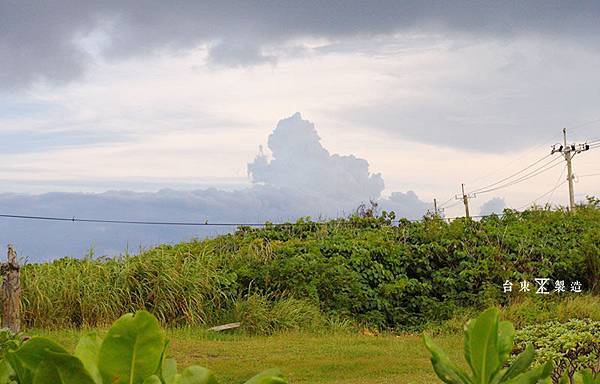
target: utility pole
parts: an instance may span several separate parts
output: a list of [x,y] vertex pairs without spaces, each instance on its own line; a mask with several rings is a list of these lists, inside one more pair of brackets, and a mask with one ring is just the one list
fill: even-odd
[[567,174],[569,193],[569,204],[571,210],[575,209],[574,187],[573,184],[572,164],[572,160],[574,153],[571,152],[567,144],[567,137],[566,128],[563,128],[563,134],[565,153],[564,151],[564,156],[567,163]]
[[433,212],[435,216],[439,216],[441,217],[444,211],[444,208],[438,206],[437,198],[434,198],[433,201],[434,212]]
[[462,200],[465,207],[465,216],[470,219],[470,216],[468,200],[475,197],[475,195],[474,194],[470,195],[466,194],[465,191],[465,187],[464,183],[460,185],[462,189],[462,195],[461,196],[457,195],[456,194],[455,199],[460,200]]
[[590,148],[588,144],[575,144],[567,145],[567,129],[563,127],[563,145],[556,146],[556,144],[552,147],[551,154],[558,153],[563,154],[567,164],[567,177],[569,193],[569,206],[571,211],[575,210],[576,206],[575,201],[573,180],[574,178],[572,166],[572,160],[575,155],[582,152],[586,151]]

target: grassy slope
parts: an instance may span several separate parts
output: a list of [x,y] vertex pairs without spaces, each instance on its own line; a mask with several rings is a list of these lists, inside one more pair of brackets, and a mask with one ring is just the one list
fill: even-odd
[[34,328],[95,327],[110,324],[124,313],[142,309],[150,310],[163,324],[171,326],[204,326],[239,321],[259,334],[301,325],[309,329],[320,321],[319,316],[333,314],[381,327],[413,330],[430,323],[444,321],[468,308],[480,310],[490,305],[509,304],[507,295],[501,293],[502,284],[508,279],[514,282],[541,277],[583,282],[585,290],[600,285],[597,278],[600,270],[600,207],[580,207],[576,212],[534,210],[521,213],[509,212],[501,218],[491,217],[481,221],[455,220],[450,223],[430,218],[418,223],[402,222],[395,226],[386,218],[352,218],[321,223],[299,221],[296,225],[268,226],[263,229],[241,228],[234,234],[154,248],[138,255],[112,259],[82,259],[64,258],[48,263],[25,265],[21,271],[23,295],[23,325]]
[[[397,336],[388,335],[375,337],[356,334],[315,335],[299,333],[284,333],[269,337],[263,336],[211,335],[202,330],[182,329],[169,331],[170,344],[170,354],[176,358],[180,367],[198,363],[216,372],[221,382],[237,383],[268,367],[276,367],[282,370],[291,383],[338,383],[353,384],[410,383],[421,384],[437,382],[431,367],[428,354],[424,347],[420,336],[411,335]],[[454,361],[462,361],[462,334],[440,337],[435,340],[446,350]],[[37,334],[51,337],[72,349],[80,335],[79,331],[44,331]]]

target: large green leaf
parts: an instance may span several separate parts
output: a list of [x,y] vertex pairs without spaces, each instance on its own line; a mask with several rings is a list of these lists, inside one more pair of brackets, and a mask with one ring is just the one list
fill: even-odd
[[498,325],[498,341],[499,365],[503,366],[508,359],[511,353],[512,352],[515,334],[515,329],[511,322],[507,321],[501,321]]
[[160,364],[156,373],[162,383],[169,384],[173,384],[177,373],[177,368],[176,361],[171,358],[166,358],[166,352],[169,344],[169,340],[165,340],[160,360]]
[[160,379],[157,375],[153,375],[148,377],[143,381],[143,384],[162,384],[161,380]]
[[169,358],[163,360],[161,372],[162,381],[166,384],[172,384],[175,382],[175,378],[177,374],[177,367],[176,362],[173,358]]
[[82,363],[78,358],[67,353],[47,351],[43,359],[38,365],[33,378],[33,384],[94,384],[93,380],[84,367]]
[[471,362],[470,336],[472,332],[472,328],[474,324],[474,320],[472,319],[465,324],[464,329],[464,357],[472,371],[473,371],[473,366]]
[[258,374],[244,383],[246,384],[286,384],[287,382],[283,379],[281,371],[277,369],[269,369],[271,370],[266,370]]
[[94,333],[86,335],[81,338],[76,346],[74,355],[81,360],[85,368],[93,379],[96,384],[102,384],[101,376],[98,367],[99,354],[102,342],[102,339],[97,334]]
[[550,361],[543,366],[538,367],[527,372],[521,374],[510,380],[503,382],[509,384],[537,384],[540,380],[549,377],[551,374],[553,369],[553,365]]
[[53,365],[51,361],[45,360],[39,363],[33,379],[33,384],[55,384],[60,383],[60,377],[57,371]]
[[34,337],[27,341],[13,354],[22,366],[34,373],[37,369],[39,364],[46,359],[49,352],[68,354],[68,352],[62,347],[49,339],[38,337]]
[[498,346],[498,310],[495,308],[490,308],[477,317],[469,328],[469,337],[468,347],[470,356],[469,360],[471,364],[474,376],[474,383],[483,384],[488,384],[491,380],[495,372],[501,368],[499,357],[500,353]]
[[11,377],[11,376],[15,375],[15,372],[10,365],[7,360],[0,360],[0,384],[5,384],[10,383]]
[[218,384],[217,380],[212,372],[205,368],[197,366],[190,366],[177,375],[174,382],[176,384]]
[[432,355],[431,360],[434,370],[439,378],[447,384],[463,384],[472,383],[472,381],[464,371],[453,363],[450,360],[442,349],[438,346],[428,337],[424,336],[425,345]]
[[535,357],[535,351],[532,345],[527,345],[526,349],[522,352],[510,366],[502,378],[502,381],[507,381],[513,378],[527,370],[533,361]]
[[14,371],[16,375],[19,384],[31,384],[33,379],[32,374],[30,370],[23,366],[22,362],[16,356],[15,352],[7,352],[5,356],[6,361],[8,361],[11,367]]
[[160,363],[165,341],[164,335],[156,318],[146,311],[140,311],[134,315],[128,313],[116,321],[110,329],[100,348],[98,368],[105,383],[118,384],[141,384],[145,378],[156,373]]

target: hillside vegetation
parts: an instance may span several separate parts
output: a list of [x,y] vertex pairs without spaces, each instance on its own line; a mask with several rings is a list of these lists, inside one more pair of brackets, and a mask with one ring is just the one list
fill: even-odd
[[[478,221],[458,219],[449,223],[437,217],[427,217],[421,222],[394,221],[393,216],[385,213],[378,217],[353,217],[321,223],[303,220],[287,225],[268,225],[261,229],[242,227],[232,234],[173,245],[165,245],[137,254],[114,258],[65,258],[49,263],[26,265],[22,270],[24,321],[28,327],[100,326],[110,323],[126,312],[147,309],[166,325],[210,325],[241,320],[248,332],[269,333],[281,329],[343,325],[348,319],[374,327],[413,330],[448,319],[467,310],[522,299],[517,292],[502,293],[502,284],[508,279],[517,285],[520,280],[538,277],[582,282],[584,291],[597,293],[600,267],[600,208],[591,203],[573,212],[534,209],[520,213],[508,210],[502,217],[492,216]],[[554,293],[543,298],[551,303],[559,295]],[[577,294],[568,292],[561,295],[572,297]]]

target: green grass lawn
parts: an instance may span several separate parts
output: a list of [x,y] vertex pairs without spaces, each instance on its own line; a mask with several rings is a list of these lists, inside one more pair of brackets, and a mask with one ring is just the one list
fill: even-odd
[[[344,334],[316,335],[301,333],[286,333],[273,336],[253,336],[212,334],[202,330],[183,329],[169,331],[170,347],[170,355],[176,358],[180,367],[195,364],[204,366],[214,371],[222,383],[239,383],[266,368],[280,368],[290,383],[330,383],[367,384],[396,383],[403,384],[412,383],[427,384],[439,382],[432,371],[429,357],[420,336],[412,335],[395,336],[391,335],[369,336],[358,334]],[[446,350],[454,361],[462,361],[462,334],[436,338],[437,342]],[[77,331],[46,332],[40,331],[29,333],[51,337],[72,350],[81,333]]]

